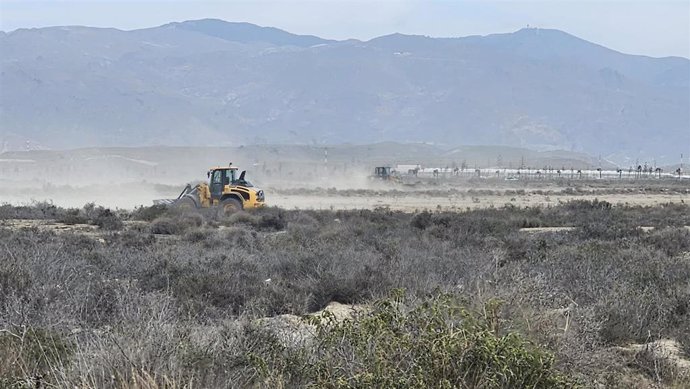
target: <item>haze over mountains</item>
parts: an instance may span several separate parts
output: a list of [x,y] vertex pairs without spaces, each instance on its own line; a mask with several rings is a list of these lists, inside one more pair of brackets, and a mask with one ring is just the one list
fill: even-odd
[[660,162],[676,162],[681,153],[690,154],[690,59],[676,57],[656,58],[623,54],[556,30],[524,29],[513,33],[459,38],[435,38],[394,34],[366,41],[337,41],[292,34],[278,29],[216,20],[197,20],[132,31],[83,27],[53,27],[0,33],[0,140],[6,149],[21,149],[26,146],[44,148],[69,148],[93,146],[202,145],[230,146],[267,143],[316,144],[363,143],[386,141],[435,143],[441,145],[503,145],[586,152],[623,163],[638,158],[655,158]]

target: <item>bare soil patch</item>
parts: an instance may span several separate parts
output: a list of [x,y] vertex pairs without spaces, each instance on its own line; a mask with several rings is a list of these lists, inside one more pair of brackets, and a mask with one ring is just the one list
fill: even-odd
[[671,203],[690,203],[690,194],[608,194],[586,195],[572,195],[564,194],[555,196],[530,193],[511,195],[454,195],[443,197],[434,197],[413,192],[390,194],[383,192],[369,196],[344,196],[337,192],[329,196],[306,195],[281,195],[271,196],[268,200],[270,204],[288,209],[331,209],[336,210],[385,208],[408,212],[420,210],[464,211],[468,209],[476,209],[497,208],[509,204],[521,207],[549,207],[575,200],[581,200],[590,201],[595,200],[606,201],[614,205],[631,205],[650,206]]
[[58,233],[77,234],[94,236],[101,235],[98,226],[89,224],[68,224],[51,220],[38,220],[16,219],[6,220],[0,221],[0,226],[6,227],[12,229],[37,229],[40,231],[49,231]]

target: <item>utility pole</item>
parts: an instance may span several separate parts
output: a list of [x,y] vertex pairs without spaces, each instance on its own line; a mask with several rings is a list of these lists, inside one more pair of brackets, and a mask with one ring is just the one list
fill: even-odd
[[683,153],[681,153],[680,164],[680,168],[679,166],[678,172],[679,180],[681,179],[683,171]]
[[324,149],[324,168],[327,175],[328,173],[328,151],[326,146]]

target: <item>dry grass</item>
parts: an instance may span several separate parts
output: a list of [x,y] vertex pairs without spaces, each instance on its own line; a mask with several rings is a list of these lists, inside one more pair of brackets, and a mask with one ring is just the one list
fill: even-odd
[[[400,287],[406,291],[407,307],[419,306],[450,294],[462,307],[484,319],[494,335],[515,336],[554,355],[553,373],[588,386],[625,387],[626,378],[640,376],[635,382],[679,388],[690,384],[681,364],[672,369],[665,365],[662,356],[620,353],[617,348],[667,339],[677,341],[681,360],[690,349],[690,290],[686,289],[690,273],[690,230],[690,208],[681,204],[652,207],[611,207],[609,203],[580,201],[549,208],[508,207],[458,213],[444,212],[403,213],[388,211],[292,211],[270,208],[229,218],[213,213],[190,216],[143,208],[130,213],[63,209],[39,203],[35,208],[1,207],[0,218],[58,219],[61,215],[82,215],[90,221],[105,213],[120,229],[95,228],[95,235],[5,224],[0,235],[0,387],[28,388],[40,381],[48,387],[245,387],[306,386],[319,381],[298,357],[311,358],[316,349],[306,345],[291,355],[271,333],[257,331],[256,319],[285,314],[300,316],[323,309],[331,302],[372,305]],[[577,227],[525,235],[521,227]],[[172,225],[167,235],[153,235],[163,219]],[[426,314],[416,318],[412,330],[436,319]],[[487,302],[502,301],[501,308],[486,314]],[[489,386],[488,381],[477,381],[469,387]],[[336,354],[329,354],[334,366],[340,366]],[[351,330],[348,335],[365,334],[364,329]],[[353,337],[342,351],[357,343]],[[646,232],[637,226],[654,226]],[[346,365],[354,373],[356,365]]]

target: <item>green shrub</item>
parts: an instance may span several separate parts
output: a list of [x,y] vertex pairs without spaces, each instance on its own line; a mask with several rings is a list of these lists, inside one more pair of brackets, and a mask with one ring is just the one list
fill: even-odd
[[[516,333],[501,331],[498,324],[498,302],[490,301],[482,314],[473,313],[462,305],[456,297],[451,295],[437,295],[417,304],[405,299],[402,292],[396,290],[391,298],[377,301],[372,312],[339,322],[328,311],[307,320],[316,326],[316,337],[299,349],[286,348],[282,354],[273,352],[255,357],[255,364],[267,379],[278,377],[289,377],[288,385],[305,384],[312,387],[327,388],[552,388],[575,387],[575,383],[555,369],[553,357]],[[285,365],[285,359],[294,363]]]
[[[68,340],[54,332],[44,329],[30,327],[26,328],[16,328],[0,333],[0,387],[9,382],[19,382],[31,379],[41,381],[41,377],[52,378],[48,373],[53,369],[67,365],[74,352],[74,345]],[[37,382],[35,387],[41,387],[41,383]],[[3,383],[3,379],[8,380]]]

